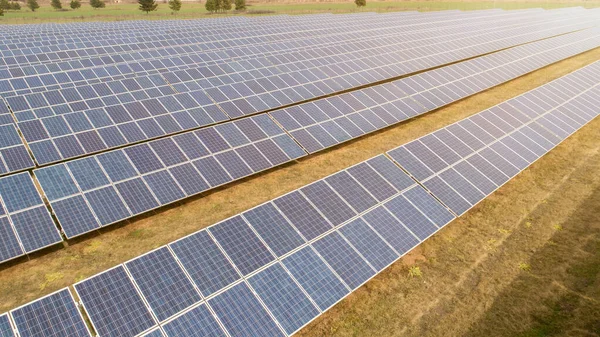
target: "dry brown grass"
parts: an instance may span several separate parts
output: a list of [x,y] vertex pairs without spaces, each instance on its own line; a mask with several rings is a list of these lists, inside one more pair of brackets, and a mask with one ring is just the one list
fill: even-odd
[[[600,124],[599,119],[585,128],[467,214],[385,271],[302,331],[298,336],[340,336],[457,335],[463,333],[483,315],[497,294],[522,272],[516,267],[520,261],[528,261],[539,244],[546,243],[556,231],[551,227],[573,211],[594,186],[599,186],[598,171],[584,171],[580,179],[594,183],[580,184],[562,180],[576,168],[594,163],[588,156],[600,146],[600,136],[597,131]],[[99,272],[263,202],[390,149],[540,85],[598,59],[600,55],[599,49],[562,62],[457,103],[438,111],[285,166],[195,198],[120,226],[85,236],[63,248],[38,254],[29,261],[16,261],[0,271],[0,312],[8,310]],[[545,225],[539,219],[528,219],[541,202],[558,198],[561,202],[552,224]],[[536,231],[531,243],[524,238],[520,245],[506,246],[525,228],[524,221],[531,221],[530,231]],[[424,277],[407,278],[407,271],[417,261]],[[572,188],[581,188],[573,191],[573,195],[564,193]],[[500,257],[496,252],[507,254],[506,259]]]

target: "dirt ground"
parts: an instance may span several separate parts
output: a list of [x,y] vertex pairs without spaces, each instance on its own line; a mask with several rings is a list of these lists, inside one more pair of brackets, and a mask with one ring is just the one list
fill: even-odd
[[[600,291],[600,118],[588,125],[461,218],[451,224],[298,333],[298,336],[535,336],[560,335],[598,336]],[[176,239],[351,165],[369,158],[554,79],[600,58],[600,48],[546,68],[424,116],[203,195],[118,226],[114,226],[69,242],[68,246],[41,252],[0,267],[0,312],[6,311],[102,271]],[[419,266],[423,277],[408,277],[409,266]]]

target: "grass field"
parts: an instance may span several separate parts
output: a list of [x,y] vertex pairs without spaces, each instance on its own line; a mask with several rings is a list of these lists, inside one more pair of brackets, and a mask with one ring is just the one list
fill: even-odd
[[[336,3],[292,3],[276,4],[262,3],[250,4],[246,13],[237,13],[233,11],[227,14],[208,14],[204,7],[204,2],[186,2],[178,14],[172,15],[167,5],[161,0],[156,0],[159,4],[158,10],[149,14],[144,13],[138,10],[137,4],[107,4],[105,9],[93,9],[86,3],[78,10],[57,11],[52,9],[48,3],[42,4],[39,10],[32,12],[23,6],[22,10],[5,12],[5,16],[0,18],[0,23],[11,24],[23,24],[49,22],[111,21],[149,19],[189,19],[193,18],[222,17],[226,15],[246,15],[255,11],[268,11],[272,14],[299,14],[333,12],[331,13],[340,13],[357,12],[356,5],[351,1]],[[550,9],[575,6],[594,7],[600,7],[600,1],[595,0],[591,1],[534,1],[528,2],[506,1],[379,1],[368,1],[367,7],[359,11],[363,11],[444,10],[452,9],[467,10],[473,10],[495,8],[512,9],[535,8],[545,8]],[[62,0],[63,7],[68,8],[69,0]]]
[[[591,123],[460,219],[451,224],[300,332],[299,336],[548,336],[545,332],[565,328],[591,332],[596,331],[600,285],[600,222],[598,218],[600,199],[600,118]],[[211,192],[161,210],[119,226],[114,226],[69,242],[68,246],[33,254],[29,262],[25,258],[0,266],[0,313],[11,309],[90,276],[275,197],[390,149],[540,85],[600,58],[600,48],[546,68],[413,120]],[[421,277],[408,277],[408,267],[420,267]]]

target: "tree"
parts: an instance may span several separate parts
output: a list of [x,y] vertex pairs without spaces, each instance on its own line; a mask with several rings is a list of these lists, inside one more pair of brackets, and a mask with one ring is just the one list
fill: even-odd
[[169,0],[168,3],[169,8],[173,11],[171,12],[178,12],[181,8],[182,4],[181,0]]
[[70,4],[70,8],[74,10],[79,9],[81,6],[81,2],[78,0],[71,0]]
[[18,2],[12,2],[10,5],[10,10],[14,10],[16,11],[21,10],[21,6],[20,5]]
[[104,8],[105,6],[105,2],[102,0],[90,0],[90,6],[95,9],[100,8]]
[[366,0],[356,0],[354,1],[356,5],[356,6],[360,8],[361,7],[365,7],[366,5]]
[[0,16],[4,16],[4,9],[2,8],[0,8]]
[[205,8],[207,11],[212,13],[217,11],[218,9],[218,4],[217,0],[206,0],[205,7]]
[[27,0],[27,7],[33,12],[35,12],[36,9],[40,8],[39,4],[38,4],[37,0]]
[[62,5],[60,1],[61,0],[51,0],[51,7],[52,7],[56,10],[62,9]]
[[146,12],[147,14],[151,11],[155,11],[157,9],[158,5],[155,1],[156,0],[138,0],[139,8],[139,10]]
[[246,4],[245,0],[235,0],[235,9],[238,11],[245,10],[246,8]]
[[8,0],[0,0],[0,9],[5,10],[9,10],[10,8],[10,2],[9,4]]
[[221,4],[220,9],[223,11],[228,11],[232,9],[232,4],[231,0],[221,0],[220,3]]

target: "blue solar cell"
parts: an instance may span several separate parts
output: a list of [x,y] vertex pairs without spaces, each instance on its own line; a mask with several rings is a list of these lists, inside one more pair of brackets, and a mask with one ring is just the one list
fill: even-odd
[[148,185],[161,204],[167,204],[176,200],[181,199],[185,197],[185,193],[179,188],[177,184],[173,178],[168,172],[163,170],[149,174],[143,177],[144,180]]
[[272,165],[279,165],[286,162],[290,160],[286,154],[282,151],[272,139],[267,139],[254,144],[257,148],[268,160]]
[[392,159],[398,163],[408,172],[414,177],[419,180],[423,180],[430,176],[434,174],[426,165],[419,161],[419,159],[412,154],[403,146],[402,146],[388,152]]
[[421,187],[419,186],[415,186],[403,194],[410,201],[440,228],[455,219],[453,214],[444,207]]
[[192,164],[188,163],[182,165],[170,168],[169,170],[175,179],[183,189],[187,195],[193,195],[206,190],[210,188],[208,185],[202,178],[198,172]]
[[62,164],[54,166],[39,169],[35,171],[35,175],[43,190],[47,198],[51,201],[79,193],[79,189],[77,187],[65,165]]
[[409,229],[413,233],[421,240],[425,239],[435,232],[438,228],[412,205],[408,201],[407,199],[400,195],[387,202],[384,206]]
[[367,161],[368,164],[374,169],[390,183],[399,191],[406,189],[406,188],[415,184],[415,182],[395,164],[391,161],[384,155],[380,155]]
[[313,243],[313,246],[317,251],[345,282],[351,289],[355,289],[375,274],[374,270],[366,262],[336,231]]
[[220,223],[208,229],[223,249],[233,262],[243,274],[248,274],[265,265],[274,260],[273,256],[250,228],[241,216],[237,216]]
[[41,165],[49,163],[58,161],[62,159],[55,146],[50,140],[34,143],[29,143],[29,146],[35,158],[37,163]]
[[92,157],[82,159],[68,162],[66,164],[82,191],[85,191],[109,184],[109,181],[96,160]]
[[350,292],[339,278],[335,275],[310,247],[306,247],[286,258],[282,262],[298,282],[315,302],[323,312],[326,310]]
[[254,172],[258,172],[266,169],[272,167],[271,163],[258,151],[254,145],[250,144],[240,148],[235,149],[235,151],[248,165]]
[[42,248],[63,241],[48,211],[44,205],[11,215],[11,219],[26,252],[31,252]]
[[141,144],[135,146],[126,148],[123,150],[132,162],[137,169],[140,174],[143,174],[154,171],[164,168],[164,166],[158,158],[154,153],[148,144]]
[[27,150],[24,146],[17,146],[0,150],[8,169],[8,171],[13,172],[18,171],[29,168],[34,167],[34,164]]
[[365,221],[359,218],[349,223],[340,229],[339,231],[361,254],[375,269],[379,271],[383,269],[398,258],[398,256],[390,247],[387,243],[383,240],[369,227]]
[[65,336],[82,337],[91,336],[91,335],[68,289],[67,288],[19,308],[10,312],[20,336],[25,337],[60,337]]
[[54,142],[56,146],[61,154],[63,158],[70,158],[80,156],[85,154],[85,151],[74,136],[65,136],[58,138],[54,138]]
[[91,191],[85,194],[86,198],[97,217],[101,225],[104,226],[126,218],[130,216],[130,213],[113,186],[109,186],[101,189]]
[[473,205],[483,199],[486,196],[452,168],[451,168],[439,174],[439,177],[442,179],[465,199],[471,204]]
[[0,125],[0,148],[4,148],[17,145],[21,145],[22,141],[14,125],[12,123],[7,125]]
[[236,336],[270,337],[285,336],[245,283],[240,283],[209,301],[209,305],[213,308],[217,316],[231,335]]
[[201,231],[170,244],[170,246],[198,288],[204,296],[208,296],[228,285],[240,278],[234,267],[229,262],[226,257],[211,238],[207,231]]
[[419,240],[388,211],[382,206],[380,206],[370,211],[363,216],[364,220],[371,225],[373,229],[377,232],[401,255],[407,252],[414,247],[419,244]]
[[262,271],[249,279],[249,283],[287,333],[291,335],[319,314],[319,311],[283,268],[280,264],[275,264]]
[[101,154],[96,157],[112,181],[115,182],[119,181],[136,176],[137,172],[133,166],[129,161],[123,151],[118,151],[114,151]]
[[29,173],[22,173],[14,175],[8,176],[0,179],[0,194],[8,211],[12,213],[13,212],[28,208],[42,203],[42,200],[34,185]]
[[13,229],[7,217],[0,217],[0,261],[6,261],[23,254],[24,253],[20,246],[19,242]]
[[194,161],[194,165],[210,185],[212,187],[218,186],[226,183],[233,180],[221,165],[212,157],[207,157]]
[[281,135],[274,138],[273,139],[278,146],[285,152],[290,159],[295,159],[306,156],[307,154],[292,138],[287,135]]
[[[467,210],[471,208],[471,204],[467,201],[458,193],[444,181],[440,177],[436,176],[429,180],[424,183],[425,187],[429,190],[448,207],[452,210],[455,214],[460,215],[467,211]],[[470,189],[474,189],[472,185]],[[465,183],[463,178],[463,183]]]
[[378,203],[370,194],[353,179],[347,171],[343,171],[326,178],[325,180],[356,212],[361,213]]
[[334,226],[336,226],[344,222],[357,214],[323,181],[318,181],[301,189],[304,194],[323,214]]
[[305,243],[301,236],[296,231],[271,203],[268,203],[252,209],[242,214],[243,216],[258,233],[276,255],[281,256],[298,247]]
[[152,316],[123,267],[119,266],[76,284],[74,286],[97,333],[102,336],[119,337],[133,337],[154,326],[155,322]]
[[118,191],[133,214],[138,214],[151,209],[158,207],[158,203],[150,191],[141,178],[136,178],[136,179],[124,181],[116,185]]
[[204,304],[200,305],[182,315],[163,325],[163,329],[169,337],[225,337],[226,335],[214,317]]
[[222,164],[225,169],[234,179],[238,179],[249,175],[253,173],[252,171],[237,154],[233,151],[227,151],[215,155],[215,158]]
[[199,158],[210,154],[209,152],[200,141],[193,133],[185,133],[173,137],[174,140],[179,146],[187,156],[188,158],[193,159]]
[[380,202],[392,196],[397,193],[395,188],[382,177],[370,166],[366,163],[361,163],[352,167],[347,170],[352,176]]
[[276,199],[273,202],[307,240],[311,240],[331,229],[332,227],[302,195],[297,190],[291,193]]
[[5,314],[0,316],[0,337],[15,337],[11,323],[10,323],[8,314]]
[[51,203],[52,208],[58,220],[65,235],[69,238],[91,231],[100,227],[90,209],[81,195],[78,195]]
[[141,292],[148,302],[152,310],[160,321],[163,321],[177,313],[201,301],[201,297],[195,290],[192,284],[168,249],[164,247],[135,259],[125,264],[139,288]]
[[187,159],[183,153],[178,147],[172,138],[163,139],[151,142],[150,145],[154,151],[166,166],[170,166],[185,162]]

